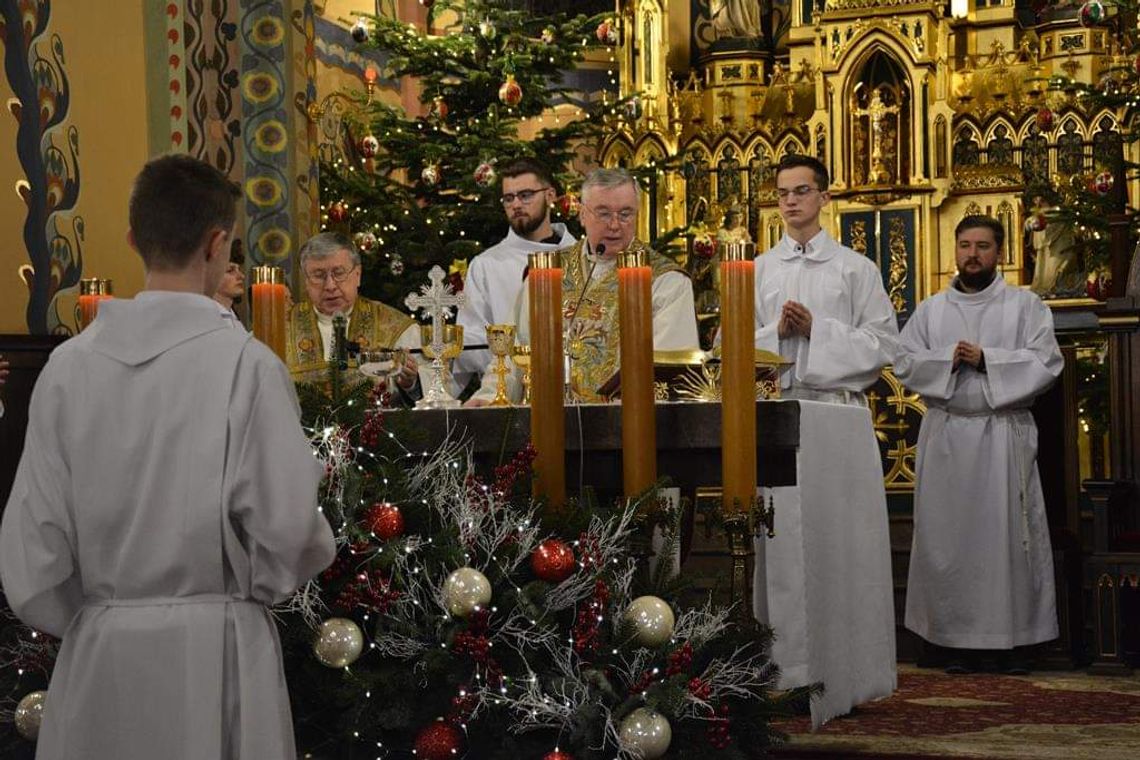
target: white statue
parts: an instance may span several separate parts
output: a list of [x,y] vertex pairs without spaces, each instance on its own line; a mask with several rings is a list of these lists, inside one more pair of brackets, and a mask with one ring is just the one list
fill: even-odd
[[762,36],[759,0],[710,0],[709,13],[716,39],[753,38]]

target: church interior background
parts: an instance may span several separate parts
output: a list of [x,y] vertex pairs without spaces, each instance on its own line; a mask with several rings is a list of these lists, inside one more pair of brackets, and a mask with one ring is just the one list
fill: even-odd
[[[1051,183],[1061,199],[1070,178],[1102,172],[1122,146],[1129,161],[1140,159],[1136,144],[1122,144],[1115,112],[1091,112],[1072,93],[1047,85],[1056,74],[1091,83],[1123,58],[1104,29],[1080,25],[1074,6],[1039,21],[1031,4],[1009,0],[955,0],[945,3],[898,0],[620,0],[560,4],[584,12],[613,10],[621,31],[619,45],[587,60],[575,79],[595,97],[637,93],[640,107],[616,114],[608,136],[583,164],[661,166],[643,198],[639,235],[648,240],[689,225],[683,259],[703,240],[751,238],[764,250],[781,237],[773,168],[785,153],[816,154],[832,171],[832,199],[824,224],[845,244],[875,260],[896,310],[903,317],[953,277],[953,229],[964,215],[987,212],[1002,220],[1009,243],[1000,271],[1012,286],[1034,287],[1034,236],[1024,231],[1035,210],[1027,193],[1034,182]],[[348,31],[357,10],[392,15],[426,27],[428,11],[416,0],[280,0],[271,4],[234,0],[90,4],[2,1],[9,63],[4,95],[24,104],[0,124],[0,184],[46,191],[47,207],[10,198],[0,228],[9,245],[0,282],[0,334],[70,334],[79,277],[112,277],[118,294],[129,296],[142,287],[141,271],[123,239],[130,178],[148,156],[172,150],[196,153],[230,172],[247,193],[242,224],[253,262],[295,268],[296,248],[320,226],[319,158],[335,144],[343,91],[359,90],[366,67],[384,62],[354,44]],[[1134,619],[1140,562],[1136,512],[1133,394],[1135,309],[1106,303],[1081,270],[1036,287],[1050,297],[1067,360],[1065,379],[1041,406],[1042,466],[1054,530],[1064,631],[1056,656],[1119,665],[1140,655]],[[871,397],[890,501],[899,601],[906,575],[915,444],[922,405],[887,373]],[[375,91],[387,103],[418,109],[414,83],[382,80]],[[688,262],[704,287],[698,305],[702,320],[715,318],[714,270]],[[1056,118],[1046,125],[1038,116],[1045,105]],[[1132,179],[1127,192],[1135,200],[1140,186]]]

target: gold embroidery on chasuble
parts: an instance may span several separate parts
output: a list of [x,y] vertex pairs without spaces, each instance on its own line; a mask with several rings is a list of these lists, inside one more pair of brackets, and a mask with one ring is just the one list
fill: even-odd
[[[609,267],[603,276],[597,270],[583,293],[590,267],[584,249],[584,242],[580,241],[563,252],[563,323],[567,332],[563,346],[571,358],[570,382],[573,393],[584,402],[598,402],[606,400],[597,392],[620,368],[620,342],[617,267]],[[654,279],[670,271],[685,272],[682,268],[669,259],[651,250],[641,241],[633,240],[630,250],[647,250]],[[573,312],[580,299],[576,317]]]
[[[324,360],[325,350],[318,326],[316,312],[308,302],[295,305],[289,314],[287,322],[287,362],[293,381],[300,383],[322,383],[328,379],[328,363]],[[404,331],[415,322],[412,318],[382,303],[358,298],[352,311],[347,330],[349,341],[359,344],[361,350],[392,348]],[[350,361],[350,375],[359,375],[355,371],[355,362]],[[361,375],[351,379],[365,379]]]

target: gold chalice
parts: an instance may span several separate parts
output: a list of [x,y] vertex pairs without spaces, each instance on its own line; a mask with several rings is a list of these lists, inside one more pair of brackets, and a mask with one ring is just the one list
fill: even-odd
[[523,386],[523,404],[528,406],[531,402],[531,349],[530,345],[515,345],[512,357],[514,364],[523,371],[523,376],[522,380]]
[[459,401],[453,398],[447,389],[446,376],[446,362],[458,356],[463,351],[463,327],[459,325],[444,325],[440,335],[437,335],[432,324],[420,325],[422,351],[424,356],[432,360],[433,378],[429,387],[424,390],[423,398],[416,403],[416,408],[454,408],[460,406]]
[[497,376],[497,385],[496,394],[489,406],[507,406],[511,405],[507,392],[506,376],[509,372],[506,363],[506,357],[511,354],[514,344],[515,325],[511,324],[495,324],[486,326],[486,333],[490,350],[496,358],[496,365],[493,371]]

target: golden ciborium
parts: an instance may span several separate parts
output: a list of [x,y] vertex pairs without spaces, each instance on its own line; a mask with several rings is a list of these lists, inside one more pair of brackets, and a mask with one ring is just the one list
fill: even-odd
[[523,374],[522,382],[523,386],[523,396],[522,403],[528,406],[531,402],[531,347],[528,345],[515,345],[512,359],[514,364],[522,370]]
[[428,388],[424,389],[423,398],[416,403],[416,408],[455,408],[460,406],[460,402],[451,395],[447,388],[446,376],[447,362],[461,354],[463,347],[463,326],[449,324],[443,326],[442,335],[437,335],[431,324],[420,325],[422,350],[424,356],[432,360],[432,380]]
[[496,358],[496,364],[493,371],[497,376],[497,383],[496,394],[489,406],[507,406],[511,405],[507,392],[506,376],[509,372],[506,363],[506,357],[511,354],[514,347],[515,326],[511,324],[495,324],[486,326],[486,333],[490,350]]

